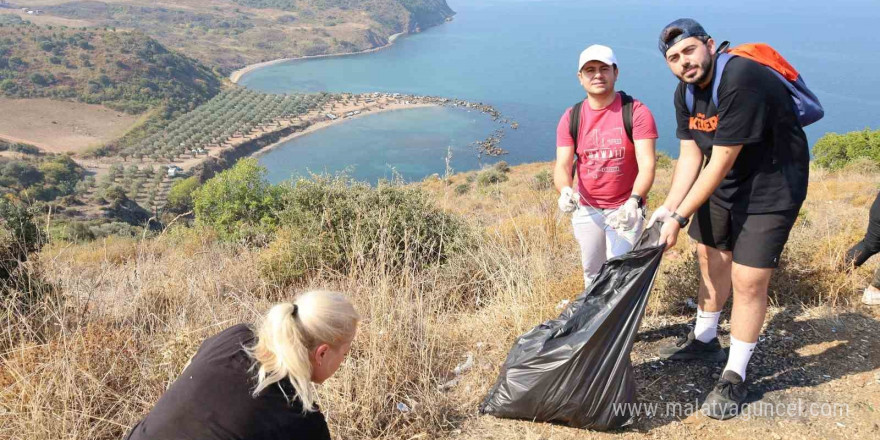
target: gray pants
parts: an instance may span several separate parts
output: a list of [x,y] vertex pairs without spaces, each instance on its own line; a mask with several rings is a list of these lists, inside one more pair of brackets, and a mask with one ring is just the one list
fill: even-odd
[[619,256],[632,250],[635,242],[643,231],[645,219],[640,215],[634,228],[627,231],[619,231],[606,225],[605,218],[617,209],[602,209],[586,206],[579,206],[572,216],[572,222],[574,234],[580,246],[585,288],[590,285],[604,263],[608,259]]

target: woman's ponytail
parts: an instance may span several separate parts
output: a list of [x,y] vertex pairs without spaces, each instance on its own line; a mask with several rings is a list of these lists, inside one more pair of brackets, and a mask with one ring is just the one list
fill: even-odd
[[267,387],[287,378],[302,402],[304,411],[314,411],[317,398],[315,391],[311,384],[311,364],[309,358],[310,351],[321,344],[337,345],[354,336],[359,318],[351,303],[340,293],[321,291],[313,291],[302,294],[291,303],[283,303],[273,306],[258,327],[256,344],[248,349],[257,366],[257,385],[252,394],[256,397]]

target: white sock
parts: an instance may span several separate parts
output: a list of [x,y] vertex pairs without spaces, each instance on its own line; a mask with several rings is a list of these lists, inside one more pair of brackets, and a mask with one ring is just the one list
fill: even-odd
[[694,331],[696,339],[702,342],[707,343],[717,336],[717,327],[721,312],[706,312],[699,308],[698,309]]
[[747,366],[756,345],[756,343],[749,343],[738,340],[731,335],[728,360],[725,369],[735,372],[744,380],[746,376],[745,374]]

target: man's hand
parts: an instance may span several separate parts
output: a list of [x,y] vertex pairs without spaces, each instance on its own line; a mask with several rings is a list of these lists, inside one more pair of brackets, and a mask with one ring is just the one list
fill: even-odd
[[577,208],[577,204],[574,198],[574,193],[572,187],[564,187],[560,192],[560,196],[558,200],[558,205],[560,210],[566,213],[574,212]]
[[679,232],[681,227],[677,221],[670,217],[664,221],[660,231],[660,237],[657,245],[665,243],[666,247],[663,251],[667,251],[676,245]]
[[634,228],[637,223],[640,214],[637,200],[630,198],[619,208],[606,218],[606,224],[615,229],[621,231],[628,231]]
[[656,221],[664,222],[667,220],[671,220],[671,216],[672,212],[664,206],[661,206],[654,211],[647,224],[646,229],[651,228]]

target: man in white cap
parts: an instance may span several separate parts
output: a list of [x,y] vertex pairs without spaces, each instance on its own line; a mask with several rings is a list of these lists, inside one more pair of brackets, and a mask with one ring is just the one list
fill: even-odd
[[[645,200],[654,180],[655,166],[655,143],[658,136],[654,119],[647,106],[623,93],[614,91],[619,72],[616,58],[611,48],[594,44],[584,50],[579,56],[577,76],[587,95],[585,99],[566,110],[559,122],[557,129],[556,161],[553,174],[555,186],[560,193],[558,203],[560,211],[573,213],[572,220],[574,234],[580,246],[585,287],[590,285],[605,260],[630,251],[643,228]],[[573,188],[574,176],[577,176],[577,192]]]

